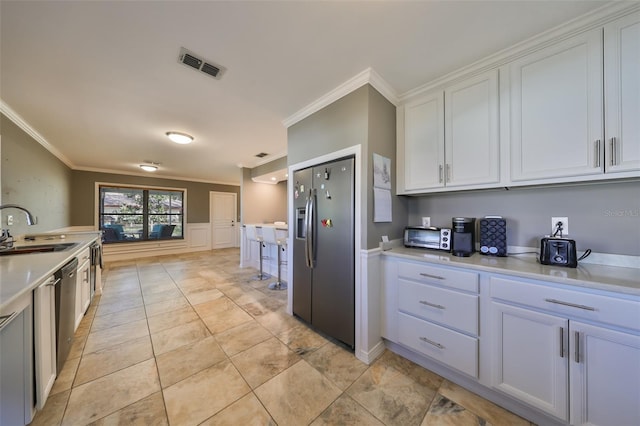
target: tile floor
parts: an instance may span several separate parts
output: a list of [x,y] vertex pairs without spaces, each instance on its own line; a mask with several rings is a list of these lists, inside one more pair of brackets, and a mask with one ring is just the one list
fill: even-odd
[[531,425],[527,421],[388,351],[370,366],[361,363],[349,352],[306,327],[303,323],[285,313],[286,292],[266,289],[268,281],[254,281],[255,269],[239,269],[239,252],[236,248],[208,252],[116,262],[107,265],[103,274],[104,293],[95,299],[77,331],[71,353],[56,381],[44,409],[36,415],[32,425],[332,425]]

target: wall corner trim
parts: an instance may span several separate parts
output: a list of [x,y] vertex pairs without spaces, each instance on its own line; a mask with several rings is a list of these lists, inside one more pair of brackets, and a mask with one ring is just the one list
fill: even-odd
[[48,151],[70,168],[75,169],[71,161],[53,146],[38,132],[26,122],[23,118],[1,99],[0,100],[0,112],[36,141]]
[[282,121],[283,125],[287,128],[293,125],[350,93],[367,84],[370,84],[395,106],[399,104],[399,98],[395,90],[376,72],[371,68],[366,69],[300,110]]

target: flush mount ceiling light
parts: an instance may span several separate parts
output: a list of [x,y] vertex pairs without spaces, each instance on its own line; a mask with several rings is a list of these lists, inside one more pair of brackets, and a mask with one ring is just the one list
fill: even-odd
[[139,166],[142,169],[149,172],[153,172],[157,170],[159,168],[155,165],[147,164],[143,164]]
[[181,144],[187,144],[191,143],[194,139],[194,137],[188,134],[179,132],[167,132],[166,134],[169,139],[176,143]]

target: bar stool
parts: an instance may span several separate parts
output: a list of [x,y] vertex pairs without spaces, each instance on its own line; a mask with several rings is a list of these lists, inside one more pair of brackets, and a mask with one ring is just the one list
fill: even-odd
[[245,225],[245,235],[248,241],[254,241],[259,243],[259,263],[260,267],[259,274],[252,279],[259,280],[264,280],[270,277],[268,274],[263,273],[263,249],[264,245],[263,238],[257,234],[257,229],[255,225]]
[[287,284],[281,281],[281,265],[287,262],[281,260],[281,254],[284,249],[286,245],[286,237],[282,238],[277,238],[276,233],[276,228],[273,226],[263,226],[262,231],[263,239],[265,243],[270,244],[277,245],[277,266],[278,272],[277,281],[268,285],[268,288],[274,290],[283,290],[287,289]]

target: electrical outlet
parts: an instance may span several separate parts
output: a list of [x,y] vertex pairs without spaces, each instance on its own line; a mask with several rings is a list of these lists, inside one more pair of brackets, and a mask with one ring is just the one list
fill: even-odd
[[422,217],[422,226],[425,227],[429,227],[431,226],[430,221],[430,217]]
[[[562,222],[562,236],[566,236],[569,234],[568,221],[568,217],[552,217],[551,222],[551,235],[553,235],[556,230],[556,225],[558,222]],[[560,237],[560,232],[556,236]]]
[[7,218],[7,226],[12,226],[14,222],[14,220],[13,215],[8,215]]

